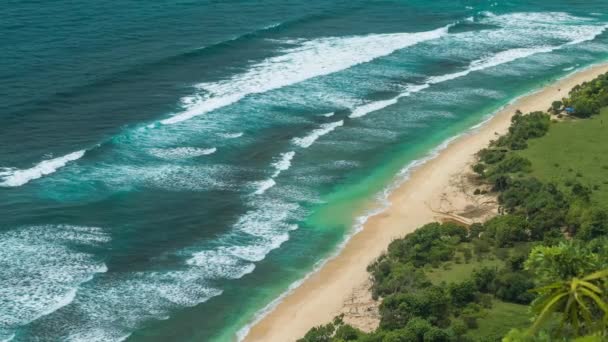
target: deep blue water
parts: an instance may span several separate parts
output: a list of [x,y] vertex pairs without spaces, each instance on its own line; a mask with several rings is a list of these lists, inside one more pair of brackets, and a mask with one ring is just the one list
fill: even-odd
[[608,58],[608,2],[603,0],[507,1],[177,1],[5,1],[0,6],[0,341],[110,341],[126,339],[136,341],[228,341],[236,339],[267,305],[331,254],[369,212],[369,200],[375,197],[380,205],[384,192],[411,162],[424,157],[445,140],[478,123],[502,105],[557,78]]

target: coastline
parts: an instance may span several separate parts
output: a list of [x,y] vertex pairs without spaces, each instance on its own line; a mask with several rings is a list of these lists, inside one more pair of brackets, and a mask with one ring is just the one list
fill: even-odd
[[[453,215],[467,210],[473,199],[462,191],[461,184],[455,184],[454,180],[466,177],[470,172],[470,165],[474,160],[474,154],[483,148],[498,134],[502,134],[508,129],[512,115],[518,109],[525,113],[537,110],[545,111],[554,100],[560,100],[575,85],[592,79],[602,73],[608,72],[608,63],[602,63],[573,73],[533,93],[517,99],[497,112],[488,120],[454,139],[450,139],[448,145],[429,158],[425,158],[424,163],[413,168],[407,180],[395,187],[388,197],[389,206],[384,210],[368,218],[361,231],[351,237],[336,256],[324,262],[321,267],[290,287],[290,291],[273,302],[276,306],[258,321],[254,323],[245,337],[244,341],[294,341],[304,335],[311,327],[326,323],[349,308],[347,304],[356,296],[360,300],[369,302],[371,297],[366,289],[369,279],[366,267],[383,252],[393,239],[404,236],[422,225],[433,221],[451,219]],[[373,322],[367,322],[368,330],[373,328]],[[365,322],[354,322],[361,327]]]

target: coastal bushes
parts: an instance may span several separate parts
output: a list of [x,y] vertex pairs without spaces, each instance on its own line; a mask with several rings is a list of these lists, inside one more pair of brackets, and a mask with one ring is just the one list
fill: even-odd
[[569,98],[564,99],[564,104],[568,107],[574,108],[573,109],[572,115],[582,118],[586,118],[598,114],[601,108],[608,106],[608,72],[607,74],[601,75],[592,81],[575,86],[569,93]]
[[533,138],[537,138],[545,135],[549,128],[550,124],[550,116],[545,113],[537,111],[524,115],[520,112],[516,113],[512,118],[512,122],[507,134],[500,137],[495,141],[491,143],[491,147],[502,148],[508,148],[512,150],[520,150],[527,147],[526,140]]

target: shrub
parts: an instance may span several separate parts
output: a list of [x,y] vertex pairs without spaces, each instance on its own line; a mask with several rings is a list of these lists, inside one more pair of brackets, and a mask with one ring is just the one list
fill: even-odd
[[472,257],[472,253],[470,249],[466,248],[462,250],[463,254],[464,260],[467,265],[470,261]]
[[490,248],[490,243],[485,239],[476,239],[472,241],[474,253],[478,256],[480,256],[484,254],[489,252],[491,247]]
[[388,257],[404,263],[412,262],[416,267],[420,267],[430,263],[438,264],[440,262],[450,260],[454,254],[454,245],[459,242],[467,239],[468,232],[462,227],[452,223],[438,224],[440,223],[432,223],[424,226],[402,239],[394,240],[388,247]]
[[534,295],[529,292],[535,285],[531,279],[530,275],[520,272],[502,271],[494,281],[495,295],[501,300],[522,304],[528,304],[534,299]]
[[425,333],[423,337],[423,341],[426,342],[450,342],[451,339],[449,334],[445,331],[439,328],[433,327]]
[[508,133],[494,142],[494,145],[498,147],[507,147],[513,150],[519,150],[527,147],[526,140],[543,136],[548,131],[550,124],[550,117],[546,114],[542,112],[533,112],[523,116],[520,111],[513,116],[511,125]]
[[468,328],[465,322],[462,321],[462,319],[457,319],[453,320],[450,326],[450,327],[454,333],[458,336],[464,335],[467,332]]
[[336,330],[335,337],[335,338],[340,340],[343,341],[354,341],[360,338],[361,332],[353,327],[347,324],[346,324],[339,326],[340,327]]
[[474,282],[469,280],[459,283],[453,283],[449,285],[448,290],[449,296],[450,294],[452,304],[456,306],[456,307],[460,307],[474,301],[476,297],[477,288]]
[[405,327],[405,330],[407,330],[417,337],[418,340],[422,339],[426,332],[428,332],[433,326],[427,321],[421,318],[414,318],[409,321]]
[[484,172],[486,168],[485,164],[481,163],[476,163],[478,164],[473,165],[472,170],[476,173],[481,176],[484,176]]
[[563,104],[561,101],[553,101],[551,107],[552,108],[554,112],[558,113],[560,110]]
[[481,161],[487,164],[494,164],[504,159],[505,155],[506,155],[507,151],[506,149],[492,149],[486,148],[477,153],[478,156]]
[[527,221],[523,216],[509,214],[508,215],[498,216],[493,218],[486,222],[485,227],[486,234],[493,239],[494,243],[499,247],[512,246],[514,242],[529,240],[530,233],[529,232],[529,225]]
[[475,284],[477,290],[484,293],[488,293],[493,292],[493,283],[497,275],[497,270],[492,268],[487,267],[483,267],[483,268],[473,271],[472,278]]
[[426,319],[435,324],[443,322],[447,320],[449,301],[450,299],[441,287],[434,286],[430,286],[418,292],[399,293],[387,296],[380,305],[381,323],[381,327],[390,330],[397,329],[404,326],[412,319],[416,317]]
[[469,329],[476,329],[478,326],[477,321],[480,316],[480,313],[481,309],[478,305],[474,304],[470,304],[463,308],[463,309],[460,313],[460,318],[466,325]]
[[599,237],[608,235],[608,212],[605,210],[597,208],[592,208],[583,218],[580,228],[577,231],[576,237],[585,240],[590,240]]
[[490,178],[510,173],[525,172],[529,172],[531,169],[531,162],[527,159],[517,155],[509,155],[504,159],[498,163],[485,174]]

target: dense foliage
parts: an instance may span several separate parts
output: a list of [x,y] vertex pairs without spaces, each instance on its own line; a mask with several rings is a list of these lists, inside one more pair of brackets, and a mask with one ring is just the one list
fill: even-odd
[[[451,223],[431,223],[390,244],[386,253],[368,267],[373,283],[371,290],[374,299],[380,299],[380,325],[375,332],[364,333],[346,324],[339,318],[327,325],[311,329],[300,342],[377,341],[472,341],[483,340],[526,341],[563,341],[586,335],[588,341],[599,341],[608,339],[608,270],[608,241],[608,213],[603,204],[592,201],[593,189],[574,180],[561,183],[544,182],[529,175],[534,162],[521,156],[518,152],[527,148],[529,140],[544,136],[551,127],[550,116],[541,112],[526,114],[516,113],[509,132],[478,153],[478,163],[472,168],[497,194],[501,214],[481,224],[464,227]],[[576,115],[584,117],[597,113],[600,107],[608,105],[608,73],[593,81],[574,88],[563,105],[576,107]],[[511,326],[502,322],[493,322],[493,315],[499,316],[506,305],[516,308],[530,305],[525,311],[534,315],[535,322],[520,321]],[[480,335],[485,325],[492,325],[492,334]],[[554,103],[554,111],[561,107],[561,103]]]
[[601,108],[608,106],[608,73],[593,80],[574,87],[569,94],[569,98],[563,100],[566,106],[574,109],[573,115],[583,118],[598,114]]

